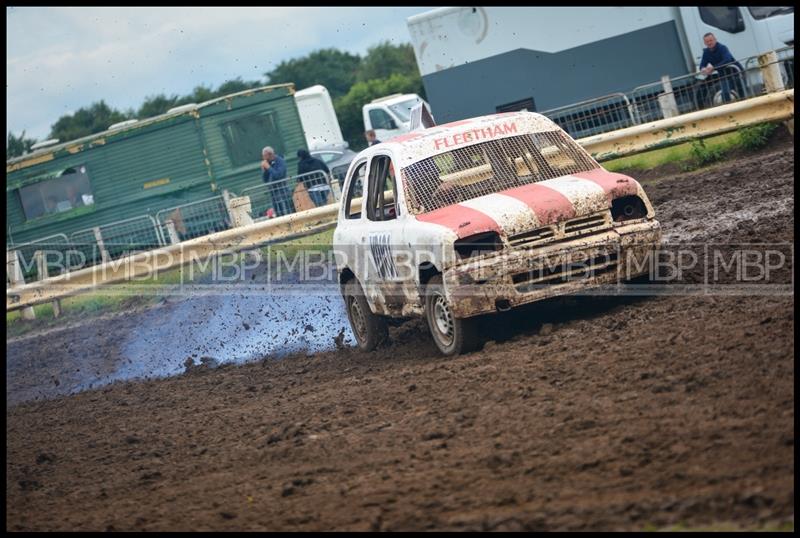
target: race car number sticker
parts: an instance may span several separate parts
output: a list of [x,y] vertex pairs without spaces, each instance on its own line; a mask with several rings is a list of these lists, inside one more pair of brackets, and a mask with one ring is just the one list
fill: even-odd
[[377,272],[383,280],[392,279],[397,277],[397,272],[390,242],[391,234],[374,234],[369,236],[369,242],[370,250]]

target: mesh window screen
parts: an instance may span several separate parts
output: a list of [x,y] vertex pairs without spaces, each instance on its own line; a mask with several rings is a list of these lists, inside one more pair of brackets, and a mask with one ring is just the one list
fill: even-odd
[[580,146],[561,131],[550,131],[517,136],[470,145],[424,159],[403,168],[402,176],[411,214],[420,214],[489,194],[520,186],[575,173],[594,169],[600,166]]

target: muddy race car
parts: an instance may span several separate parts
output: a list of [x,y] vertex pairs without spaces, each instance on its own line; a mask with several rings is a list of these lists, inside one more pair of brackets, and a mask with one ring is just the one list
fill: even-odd
[[661,230],[650,201],[636,180],[621,174],[608,172],[554,122],[537,113],[515,112],[480,117],[414,131],[362,151],[351,164],[345,181],[333,244],[339,282],[353,332],[361,350],[373,350],[386,338],[389,319],[425,316],[434,341],[444,355],[455,355],[475,349],[481,344],[475,324],[477,316],[503,311],[531,302],[629,280],[649,271],[648,258],[661,239]]

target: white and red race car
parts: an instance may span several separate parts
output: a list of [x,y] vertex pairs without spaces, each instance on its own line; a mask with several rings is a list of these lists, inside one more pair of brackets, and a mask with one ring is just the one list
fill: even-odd
[[649,271],[646,259],[661,241],[661,229],[648,199],[637,180],[607,171],[554,122],[537,113],[515,112],[480,117],[414,131],[362,151],[351,163],[344,185],[333,243],[337,272],[348,315],[359,348],[372,351],[387,336],[387,319],[425,315],[436,345],[447,356],[473,350],[480,342],[474,324],[476,316],[505,310],[545,298],[624,281]]

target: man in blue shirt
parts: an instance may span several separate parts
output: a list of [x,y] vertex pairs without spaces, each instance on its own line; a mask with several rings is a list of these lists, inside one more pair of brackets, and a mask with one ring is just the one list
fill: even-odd
[[[731,88],[732,84],[740,99],[744,97],[744,90],[742,86],[740,75],[744,70],[741,64],[735,60],[728,48],[723,44],[718,42],[713,33],[706,33],[703,38],[705,46],[700,63],[700,72],[707,77],[711,77],[713,72],[717,71],[718,75],[714,78],[706,78],[707,83],[712,83],[718,80],[721,87],[723,101],[727,103],[731,101]],[[704,84],[703,93],[703,102],[707,96],[708,84]]]
[[287,168],[284,158],[276,154],[272,147],[268,146],[262,150],[262,179],[268,186],[268,190],[277,216],[284,215],[295,212],[291,190],[287,180]]

